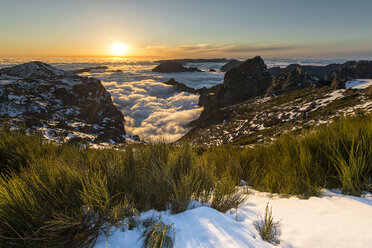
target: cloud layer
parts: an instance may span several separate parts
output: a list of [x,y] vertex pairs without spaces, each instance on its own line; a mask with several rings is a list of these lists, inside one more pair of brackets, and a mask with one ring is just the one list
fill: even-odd
[[[112,96],[113,101],[125,116],[127,133],[133,135],[139,135],[141,139],[152,141],[164,140],[168,142],[174,141],[186,134],[189,129],[189,122],[198,118],[202,110],[197,104],[200,96],[183,92],[178,92],[174,86],[170,86],[163,83],[171,78],[195,88],[210,87],[223,82],[223,73],[215,72],[169,73],[163,74],[150,72],[155,65],[154,63],[142,62],[133,64],[117,64],[110,65],[108,70],[95,70],[81,75],[95,77],[101,79],[103,84]],[[210,68],[218,69],[222,64],[205,63],[194,65],[202,69],[207,70]]]

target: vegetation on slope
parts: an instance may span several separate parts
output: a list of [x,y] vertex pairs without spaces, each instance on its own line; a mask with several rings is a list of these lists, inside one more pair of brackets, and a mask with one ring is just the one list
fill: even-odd
[[255,188],[271,192],[300,195],[306,197],[319,194],[319,189],[323,187],[333,188],[338,187],[348,194],[359,195],[365,190],[370,190],[372,181],[372,115],[359,114],[338,119],[328,126],[316,127],[295,135],[291,133],[283,135],[271,143],[245,149],[232,146],[224,146],[208,148],[183,145],[179,147],[163,144],[153,144],[129,145],[122,150],[107,149],[97,150],[84,146],[65,144],[60,145],[43,142],[41,136],[36,134],[26,135],[24,131],[13,131],[5,127],[0,132],[0,159],[2,175],[0,179],[0,246],[25,247],[84,247],[93,245],[100,230],[109,235],[113,229],[125,224],[124,219],[134,216],[138,211],[171,209],[172,213],[178,213],[186,210],[192,200],[203,202],[223,212],[240,204],[243,199],[234,188],[243,180]]

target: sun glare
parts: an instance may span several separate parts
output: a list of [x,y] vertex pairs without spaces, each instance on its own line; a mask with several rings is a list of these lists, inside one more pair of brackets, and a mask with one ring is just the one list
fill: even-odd
[[109,47],[110,49],[111,54],[115,56],[121,56],[125,55],[128,49],[128,46],[126,44],[120,43],[116,43],[114,44]]

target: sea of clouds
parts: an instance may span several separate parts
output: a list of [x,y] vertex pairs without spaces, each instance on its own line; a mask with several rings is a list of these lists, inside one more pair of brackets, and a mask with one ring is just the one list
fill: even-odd
[[[60,69],[69,70],[73,70],[104,65],[109,69],[95,70],[79,75],[84,76],[96,77],[101,80],[104,86],[110,93],[115,104],[123,113],[125,117],[127,134],[132,135],[139,135],[142,140],[155,141],[163,140],[167,142],[175,141],[187,133],[190,128],[189,123],[198,118],[203,109],[197,105],[199,99],[198,95],[182,92],[178,92],[174,86],[170,86],[163,83],[174,77],[176,81],[186,84],[190,87],[197,89],[205,87],[209,88],[223,82],[224,73],[220,72],[208,72],[210,68],[217,70],[225,63],[190,63],[185,66],[199,67],[203,72],[168,73],[163,74],[150,72],[157,64],[149,60],[108,59],[88,58],[45,58],[41,59],[28,59],[28,61],[39,60],[49,63]],[[340,63],[344,62],[343,60],[289,59],[274,59],[265,60],[269,67],[274,66],[279,66],[283,67],[289,64],[294,63],[318,65],[323,65],[331,63]],[[19,59],[14,59],[0,58],[0,67],[15,65],[26,61]]]

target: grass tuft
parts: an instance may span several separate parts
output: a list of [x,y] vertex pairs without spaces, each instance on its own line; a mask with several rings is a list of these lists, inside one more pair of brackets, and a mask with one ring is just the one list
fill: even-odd
[[167,225],[160,221],[159,220],[156,224],[149,226],[144,233],[145,240],[144,243],[144,247],[149,248],[170,248],[174,246],[175,234],[175,224]]
[[279,244],[280,242],[278,238],[279,231],[278,228],[280,224],[280,221],[274,221],[274,219],[272,215],[272,207],[269,208],[269,203],[267,203],[265,210],[265,214],[263,218],[260,214],[260,219],[256,220],[254,224],[259,233],[263,240],[273,244]]

